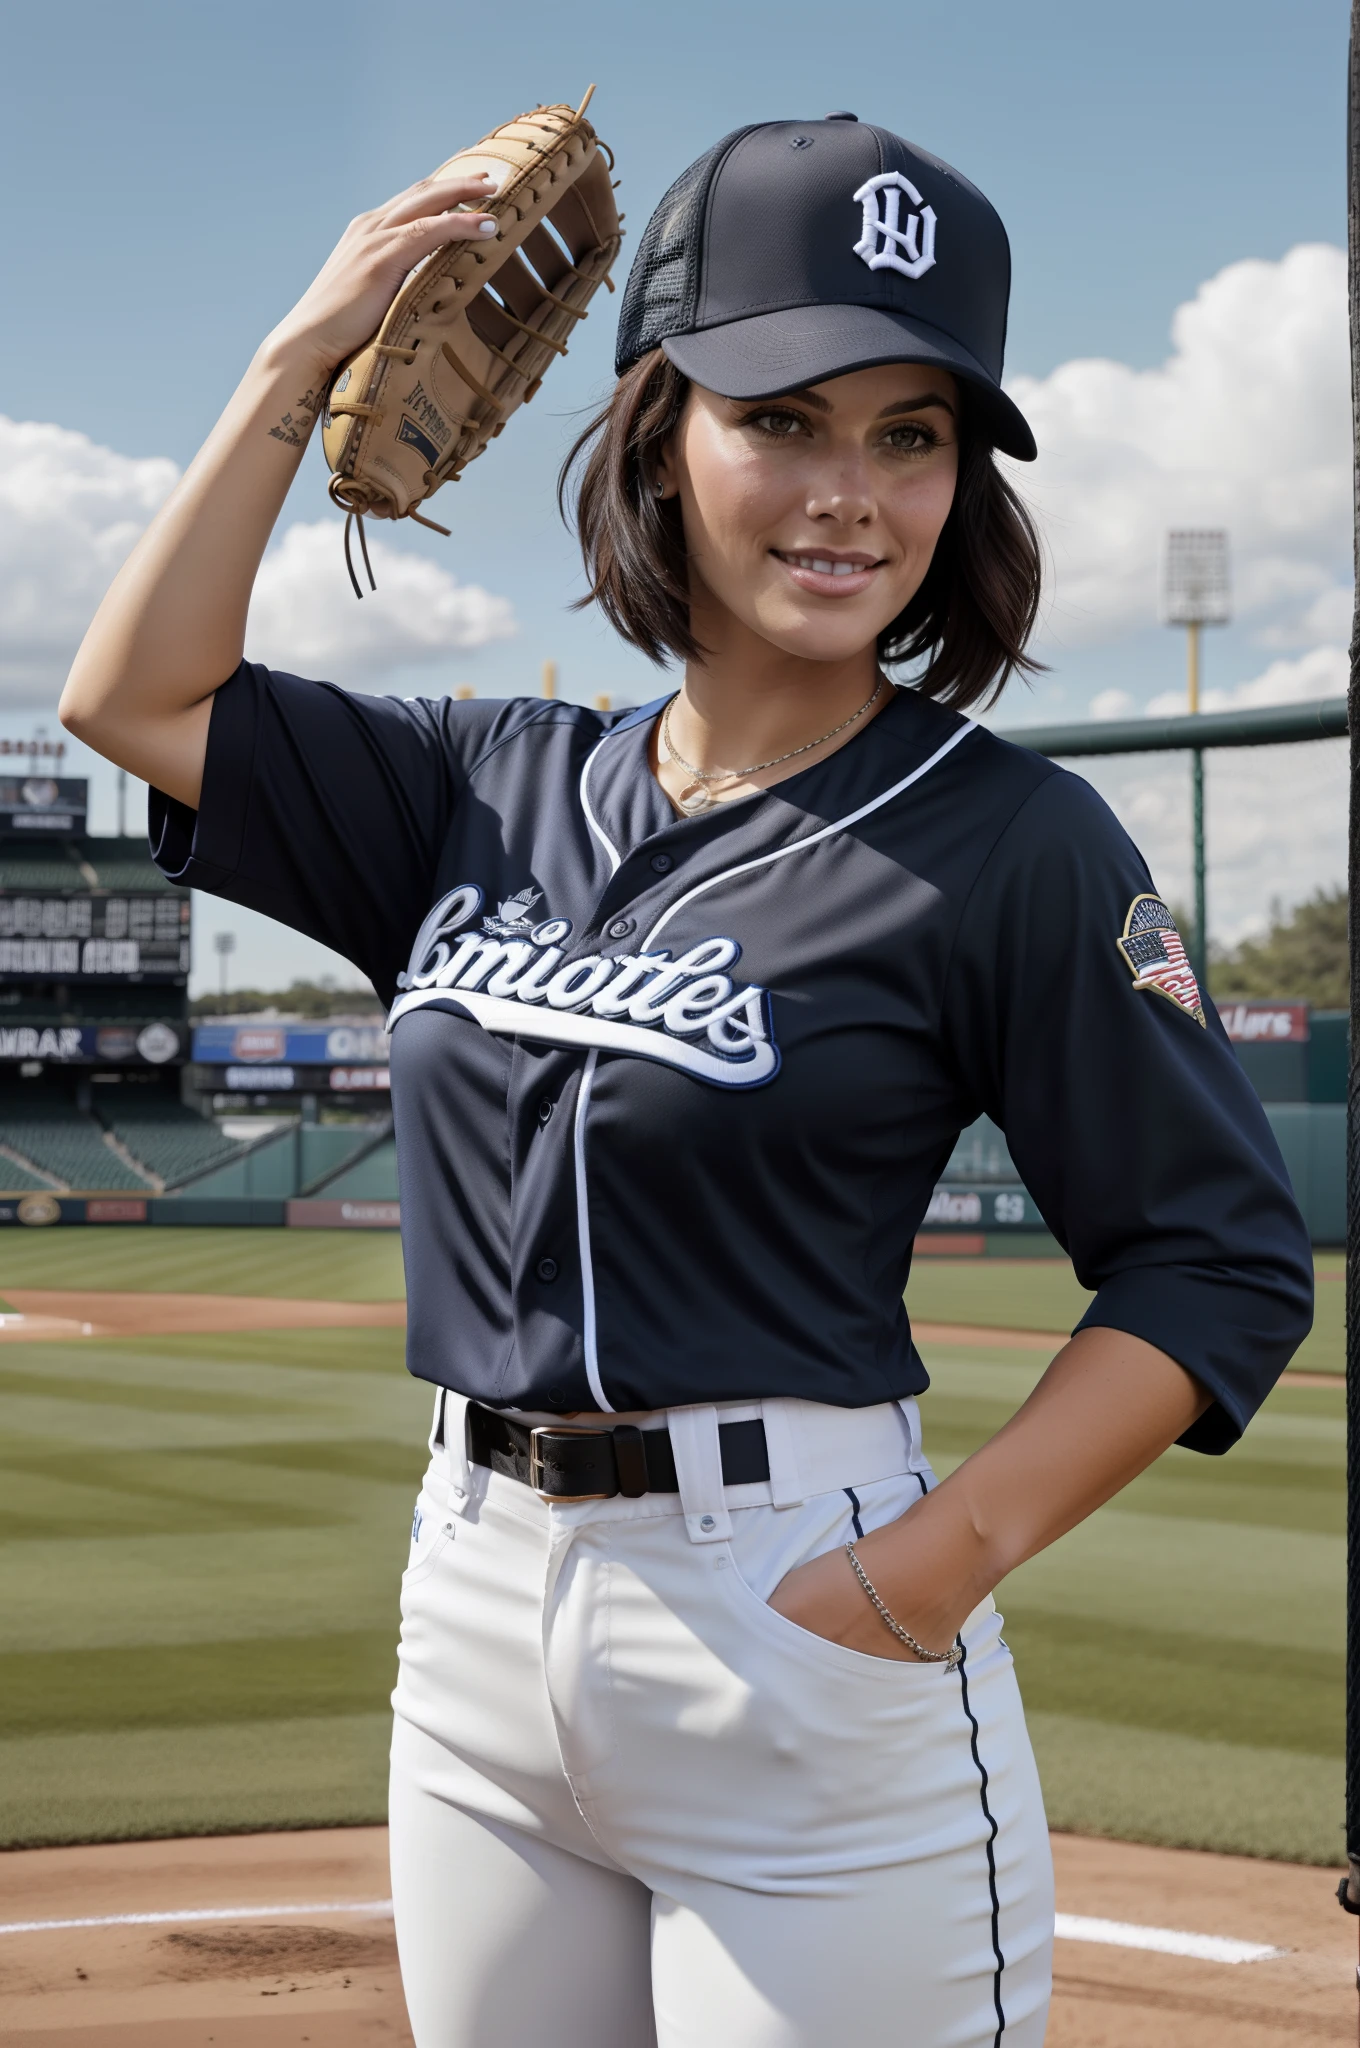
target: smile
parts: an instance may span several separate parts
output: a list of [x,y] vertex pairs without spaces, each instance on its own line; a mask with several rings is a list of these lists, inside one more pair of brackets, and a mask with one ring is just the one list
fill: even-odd
[[882,559],[862,553],[832,554],[775,550],[770,551],[782,563],[800,587],[820,595],[853,596],[869,587],[875,572],[883,566]]

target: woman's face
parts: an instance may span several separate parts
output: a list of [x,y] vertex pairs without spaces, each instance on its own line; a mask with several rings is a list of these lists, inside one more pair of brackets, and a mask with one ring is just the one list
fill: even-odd
[[723,611],[786,653],[815,661],[846,661],[869,647],[921,586],[952,503],[958,470],[958,389],[950,374],[905,363],[855,371],[779,399],[738,402],[694,385],[662,464],[662,479],[681,501],[697,638],[710,647],[723,638],[720,622]]

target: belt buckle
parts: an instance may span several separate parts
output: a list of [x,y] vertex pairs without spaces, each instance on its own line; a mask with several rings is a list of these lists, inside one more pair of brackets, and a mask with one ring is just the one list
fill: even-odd
[[546,1492],[540,1483],[543,1476],[543,1458],[539,1440],[546,1436],[576,1436],[603,1438],[612,1435],[608,1429],[577,1428],[567,1425],[540,1425],[529,1429],[529,1486],[548,1504],[568,1505],[612,1498],[613,1493],[603,1492],[567,1495]]

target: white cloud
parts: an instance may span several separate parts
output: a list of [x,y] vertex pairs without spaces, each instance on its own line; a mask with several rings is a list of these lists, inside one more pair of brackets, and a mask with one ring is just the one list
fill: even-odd
[[[1208,688],[1201,693],[1201,710],[1207,712],[1309,701],[1346,693],[1349,679],[1349,660],[1345,648],[1322,645],[1295,659],[1274,661],[1260,676],[1229,688]],[[1168,691],[1153,698],[1145,706],[1148,716],[1172,716],[1184,714],[1187,708],[1184,692]],[[1093,716],[1102,715],[1094,710],[1099,698],[1092,703]],[[1124,694],[1117,692],[1106,692],[1105,697]]]
[[[1212,939],[1225,946],[1267,929],[1273,903],[1288,905],[1345,880],[1349,750],[1344,739],[1283,746],[1213,749],[1205,755],[1209,927]],[[1187,908],[1192,900],[1189,756],[1178,753],[1081,759],[1064,765],[1074,767],[1106,797],[1148,862],[1159,888]],[[1345,692],[1349,665],[1344,650],[1323,647],[1295,659],[1275,661],[1259,675],[1235,687],[1204,692],[1205,711],[1312,700]],[[1146,705],[1150,717],[1184,714],[1184,695],[1169,691]]]
[[0,706],[52,704],[82,634],[112,575],[179,476],[175,464],[163,458],[132,459],[98,446],[85,435],[48,424],[0,418]]
[[1266,645],[1295,648],[1346,636],[1350,612],[1351,469],[1345,254],[1340,248],[1300,244],[1278,262],[1243,261],[1224,268],[1174,313],[1171,356],[1158,368],[1139,372],[1112,360],[1073,360],[1043,379],[1017,378],[1009,387],[1034,427],[1041,454],[1033,469],[1015,466],[1015,480],[1040,513],[1055,575],[1044,631],[1050,647],[1102,641],[1156,621],[1164,533],[1173,526],[1222,526],[1230,532],[1236,611]]
[[476,585],[459,585],[444,567],[423,557],[401,553],[377,538],[369,525],[369,549],[377,590],[367,588],[356,536],[352,552],[365,596],[357,601],[344,565],[342,522],[327,520],[290,527],[262,563],[251,603],[246,642],[248,656],[275,666],[363,687],[394,666],[427,661],[513,635],[515,627],[511,604]]
[[[75,650],[111,578],[179,476],[168,458],[131,458],[101,446],[83,434],[45,423],[13,421],[0,415],[0,710],[53,706]],[[380,686],[391,670],[474,648],[515,631],[511,604],[476,585],[460,585],[444,566],[370,540],[379,591],[356,603],[344,569],[340,524],[328,521],[290,526],[265,557],[250,614],[250,651],[269,662],[358,684]]]
[[1128,692],[1117,688],[1110,688],[1100,692],[1091,699],[1089,710],[1092,718],[1098,721],[1111,721],[1123,719],[1133,714],[1135,707],[1134,699]]

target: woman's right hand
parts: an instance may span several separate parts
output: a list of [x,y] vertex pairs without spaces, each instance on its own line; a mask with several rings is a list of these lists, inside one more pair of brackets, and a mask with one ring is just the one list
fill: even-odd
[[496,189],[492,177],[466,176],[427,179],[351,222],[317,278],[261,347],[203,449],[115,577],[84,637],[59,707],[64,725],[96,750],[188,806],[199,802],[213,694],[241,662],[251,593],[259,563],[337,366],[374,335],[412,267],[447,243],[479,238],[495,225],[478,207]]
[[496,225],[488,214],[471,209],[494,193],[494,180],[486,173],[470,176],[429,178],[416,183],[390,201],[352,220],[314,282],[267,339],[264,350],[313,364],[318,380],[324,381],[344,359],[371,339],[408,274],[420,261],[447,243],[492,237]]

